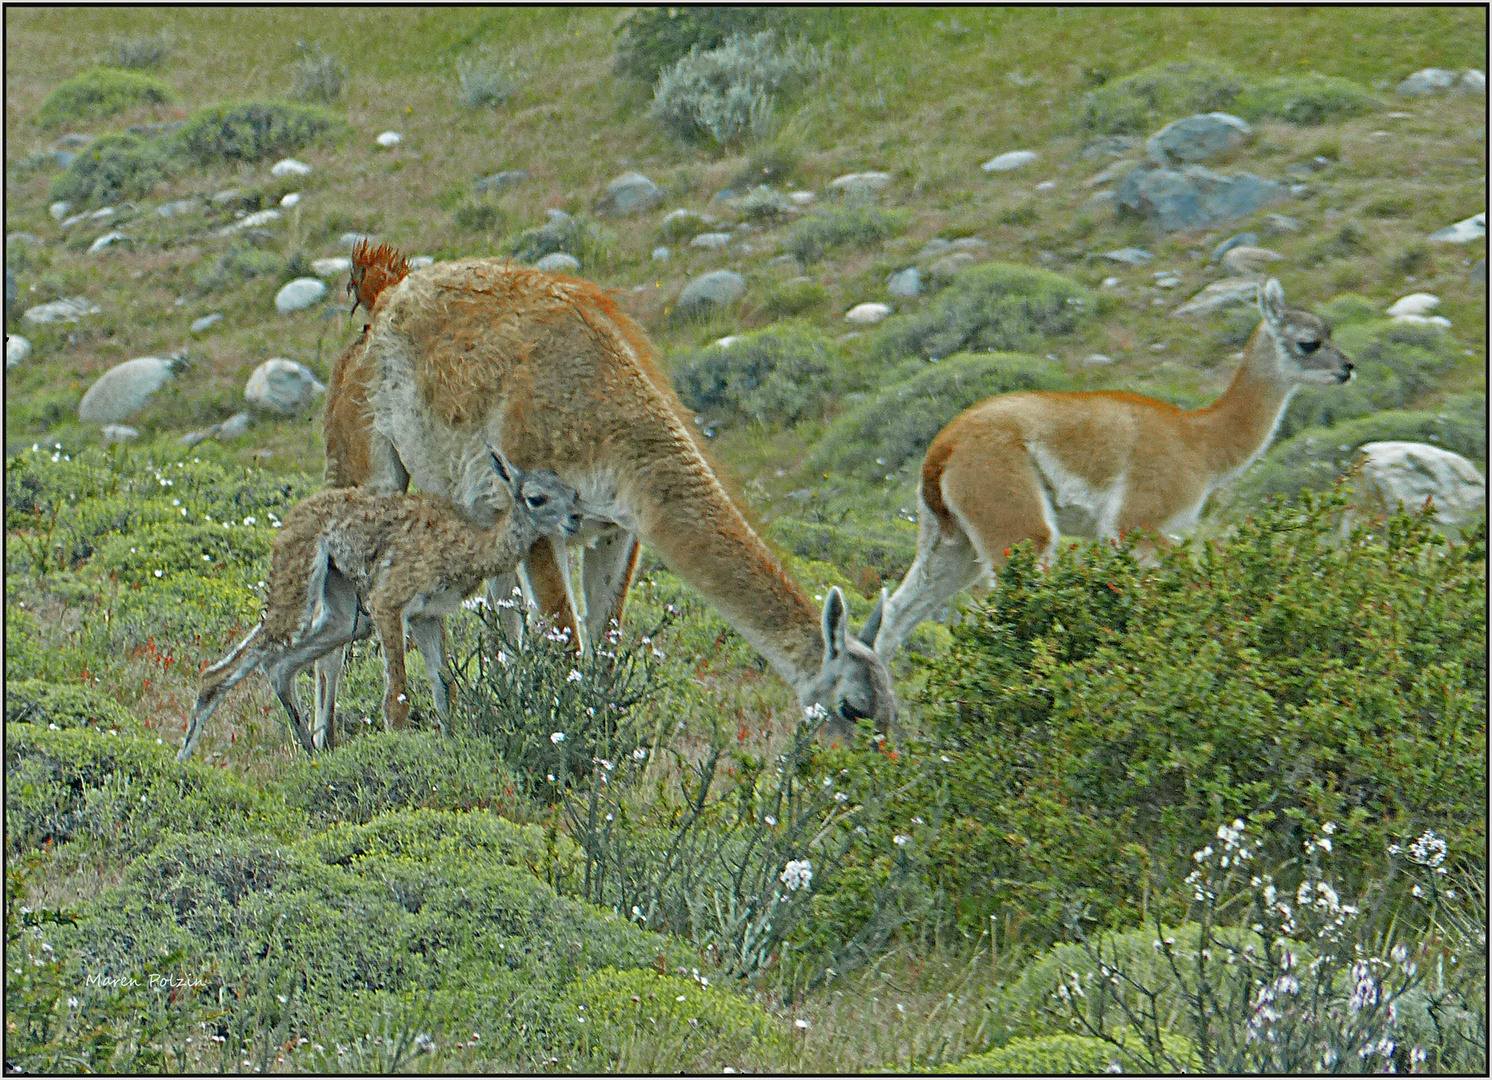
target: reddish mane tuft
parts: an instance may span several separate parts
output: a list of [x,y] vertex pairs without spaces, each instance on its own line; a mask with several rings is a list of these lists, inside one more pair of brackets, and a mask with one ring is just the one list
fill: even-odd
[[387,244],[374,245],[365,239],[358,242],[352,254],[351,277],[346,291],[356,296],[354,311],[359,304],[370,312],[384,290],[402,280],[410,272],[406,259],[396,248]]

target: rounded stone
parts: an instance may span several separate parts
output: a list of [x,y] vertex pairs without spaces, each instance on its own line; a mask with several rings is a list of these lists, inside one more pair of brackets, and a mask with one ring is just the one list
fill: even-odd
[[889,173],[878,171],[867,171],[858,173],[846,174],[836,178],[828,184],[828,189],[839,195],[852,198],[867,197],[882,191],[891,184],[892,178]]
[[678,298],[677,307],[681,312],[689,313],[717,306],[728,306],[741,298],[747,289],[745,279],[738,273],[728,270],[717,270],[697,277],[686,285]]
[[32,307],[25,312],[23,317],[26,321],[38,324],[44,324],[62,321],[74,322],[85,316],[99,313],[101,309],[82,297],[73,297]]
[[172,381],[177,373],[187,366],[183,357],[146,357],[129,360],[105,372],[85,393],[79,405],[78,416],[83,423],[112,424],[128,418],[148,405],[158,391]]
[[886,283],[888,291],[892,296],[900,298],[912,298],[921,294],[924,290],[920,272],[916,267],[910,267],[887,276]]
[[1021,168],[1038,160],[1039,154],[1033,151],[1023,150],[1008,152],[998,155],[982,164],[981,169],[987,172],[1007,172]]
[[335,278],[349,273],[351,268],[351,257],[339,256],[337,257],[329,257],[313,260],[311,266],[313,273],[320,278]]
[[1396,512],[1401,506],[1410,511],[1418,509],[1430,498],[1442,524],[1456,526],[1475,520],[1486,511],[1486,482],[1472,462],[1457,454],[1425,443],[1387,441],[1367,443],[1359,448],[1354,470],[1356,477],[1354,505],[1358,511],[1373,515]]
[[275,163],[270,170],[272,176],[279,178],[293,176],[302,176],[310,174],[313,170],[310,165],[292,158],[287,158]]
[[1206,161],[1226,154],[1244,143],[1252,132],[1248,123],[1240,118],[1222,111],[1190,116],[1168,124],[1146,141],[1146,149],[1152,158],[1164,164]]
[[397,147],[402,141],[401,136],[396,132],[390,130],[380,133],[375,140],[377,146],[384,149],[391,149]]
[[1386,314],[1392,317],[1408,315],[1425,316],[1441,305],[1440,298],[1432,294],[1421,292],[1409,294],[1399,299],[1386,310]]
[[887,305],[882,303],[869,302],[856,305],[846,313],[845,320],[853,323],[867,325],[878,323],[891,314],[891,308]]
[[720,232],[699,233],[690,240],[690,247],[713,250],[724,248],[731,242],[732,234]]
[[408,259],[407,265],[411,271],[425,268],[434,264],[436,260],[432,256],[424,255],[417,255]]
[[275,296],[275,307],[283,315],[307,309],[324,298],[327,293],[327,287],[320,279],[309,277],[304,277],[293,280],[282,287]]
[[223,314],[215,312],[201,317],[193,321],[190,327],[191,333],[202,333],[214,326],[224,318]]
[[629,171],[609,182],[604,192],[597,200],[594,207],[596,213],[608,216],[626,216],[649,211],[663,201],[664,192],[656,183],[641,173]]
[[665,246],[658,246],[653,249],[651,253],[651,260],[657,262],[666,262],[670,257],[670,249]]
[[1398,85],[1397,92],[1404,96],[1424,96],[1444,92],[1456,85],[1458,75],[1453,71],[1436,68],[1428,68],[1415,72]]
[[546,272],[555,273],[559,272],[570,273],[580,270],[581,264],[574,256],[564,252],[553,252],[541,258],[534,264],[535,268]]
[[28,339],[18,334],[6,334],[5,362],[7,371],[16,367],[27,359],[31,353],[32,347]]
[[932,277],[942,280],[948,280],[977,262],[977,258],[973,253],[965,252],[955,252],[933,262],[929,268],[929,272]]
[[250,404],[267,411],[283,415],[291,415],[301,410],[326,389],[306,367],[285,358],[272,358],[259,365],[245,384],[244,397]]
[[132,442],[138,439],[140,434],[139,430],[133,427],[121,425],[110,424],[103,427],[100,434],[104,445]]

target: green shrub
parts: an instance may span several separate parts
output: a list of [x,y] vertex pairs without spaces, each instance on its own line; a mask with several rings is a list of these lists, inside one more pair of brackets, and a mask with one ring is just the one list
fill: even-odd
[[469,108],[496,107],[505,104],[520,87],[523,80],[514,57],[510,56],[500,60],[490,56],[468,57],[462,56],[456,62],[460,102]]
[[962,351],[1035,351],[1050,337],[1071,332],[1094,306],[1092,294],[1077,282],[1052,272],[1004,263],[990,263],[966,268],[922,311],[887,319],[874,340],[873,355],[887,363],[915,356],[933,360]]
[[821,305],[827,298],[827,291],[823,285],[805,277],[798,277],[770,285],[763,291],[760,301],[761,309],[769,316],[776,319],[785,319],[801,315]]
[[556,252],[564,252],[573,256],[587,269],[606,264],[610,257],[614,237],[610,232],[584,216],[567,216],[554,218],[544,225],[524,232],[511,243],[509,253],[526,262],[534,262],[546,255]]
[[217,565],[249,564],[267,569],[273,534],[269,529],[248,527],[224,528],[223,523],[201,524],[173,523],[150,526],[102,541],[94,558],[96,569],[125,583],[150,586],[165,575],[183,573],[196,577]]
[[453,217],[456,228],[464,233],[475,233],[490,234],[504,230],[506,226],[506,215],[496,200],[481,198],[464,199],[454,210]]
[[916,526],[902,517],[885,522],[883,513],[873,523],[860,516],[849,516],[838,525],[780,517],[769,524],[768,535],[798,558],[829,564],[842,569],[851,582],[861,579],[863,584],[874,585],[874,579],[865,578],[866,568],[870,569],[887,582],[899,579],[912,562],[916,551]]
[[971,405],[996,394],[1025,390],[1065,389],[1069,384],[1064,371],[1047,361],[1008,353],[959,353],[931,366],[916,361],[898,368],[885,386],[873,397],[854,407],[832,425],[810,458],[814,472],[845,473],[877,482],[907,466],[915,467],[934,436],[952,418]]
[[1038,1075],[1097,1074],[1124,1070],[1125,1064],[1135,1071],[1137,1063],[1121,1049],[1102,1039],[1081,1035],[1059,1034],[1025,1038],[1015,1038],[1001,1047],[968,1057],[939,1071],[967,1075]]
[[59,85],[44,101],[37,114],[37,122],[43,127],[55,127],[76,121],[106,117],[142,104],[164,104],[173,100],[174,95],[169,85],[156,78],[134,71],[100,67],[83,72]]
[[28,723],[62,729],[93,728],[97,730],[116,729],[123,733],[138,733],[140,725],[138,720],[104,691],[92,686],[58,684],[36,679],[24,679],[7,683],[5,694],[5,723]]
[[[1382,305],[1359,294],[1351,293],[1342,293],[1315,309],[1320,316],[1328,321],[1335,331],[1349,324],[1379,320],[1382,316]],[[1256,324],[1258,320],[1257,315],[1251,315],[1251,321]]]
[[77,155],[64,172],[53,180],[49,189],[51,198],[86,205],[116,202],[123,199],[142,197],[171,177],[174,171],[173,163],[161,143],[147,141],[129,133],[117,133],[100,137]]
[[1388,410],[1327,427],[1304,429],[1273,447],[1237,481],[1227,509],[1228,516],[1237,517],[1258,507],[1266,498],[1297,499],[1303,490],[1324,491],[1348,471],[1359,447],[1368,442],[1385,441],[1426,442],[1460,454],[1485,469],[1487,458],[1487,426],[1486,397],[1481,392],[1451,396],[1438,407],[1420,410]]
[[1229,109],[1244,87],[1243,81],[1231,67],[1219,62],[1201,59],[1157,63],[1129,76],[1109,82],[1083,96],[1078,109],[1078,124],[1085,131],[1097,135],[1147,132],[1171,120],[1194,113]]
[[283,257],[272,251],[259,251],[247,240],[235,240],[219,255],[199,265],[192,273],[193,283],[204,292],[215,292],[256,278],[279,276],[287,265]]
[[320,107],[268,101],[213,106],[196,112],[173,138],[192,159],[203,165],[226,161],[258,162],[338,137],[346,130],[346,123]]
[[1301,388],[1292,398],[1275,437],[1285,439],[1308,427],[1326,427],[1383,410],[1406,408],[1439,382],[1442,375],[1461,360],[1455,339],[1437,327],[1403,324],[1379,320],[1348,324],[1333,334],[1333,339],[1354,363],[1357,378],[1343,386],[1309,386]]
[[261,832],[290,835],[302,828],[304,819],[224,773],[197,762],[176,763],[174,749],[148,737],[87,728],[53,731],[28,722],[6,725],[6,828],[8,851],[13,854],[74,840],[121,857],[144,853],[170,832],[197,831],[222,836]]
[[785,31],[794,20],[791,11],[763,7],[687,6],[675,8],[637,8],[618,26],[615,65],[616,72],[652,85],[663,71],[673,66],[692,52],[714,50],[735,35],[755,33],[773,25]]
[[663,1074],[717,1072],[726,1066],[737,1070],[767,1054],[782,1054],[787,1047],[786,1035],[766,1011],[725,988],[648,970],[619,971],[607,968],[571,985],[554,1007],[556,1050],[562,1053],[571,1071]]
[[1366,114],[1382,106],[1379,99],[1351,80],[1314,73],[1280,76],[1244,88],[1237,96],[1232,111],[1247,120],[1275,119],[1301,125],[1313,125],[1339,121]]
[[1380,532],[1340,543],[1335,503],[1310,500],[1303,510],[1270,506],[1226,540],[1167,552],[1154,570],[1141,571],[1129,552],[1098,544],[1040,573],[1028,548],[1019,548],[969,622],[953,626],[948,654],[929,661],[929,727],[945,755],[951,804],[937,854],[942,886],[984,916],[997,879],[1002,904],[1056,921],[1062,906],[1079,897],[1099,920],[1133,918],[1142,903],[1173,918],[1189,894],[1171,874],[1210,838],[1213,822],[1241,816],[1263,828],[1259,857],[1278,864],[1296,856],[1314,824],[1331,820],[1349,829],[1339,846],[1354,869],[1340,887],[1349,896],[1382,869],[1389,841],[1431,826],[1471,860],[1485,859],[1485,541],[1445,547],[1423,519],[1395,518]]
[[908,217],[905,211],[886,210],[875,206],[852,205],[827,209],[807,217],[795,225],[783,243],[783,250],[805,265],[817,262],[831,249],[845,245],[864,246],[877,243],[893,235],[906,225]]
[[832,343],[821,333],[805,324],[784,324],[737,338],[727,346],[713,345],[684,354],[674,362],[674,384],[684,404],[714,421],[743,420],[789,424],[821,416],[825,407],[839,395],[841,379],[833,360]]
[[292,69],[292,93],[297,99],[329,103],[339,99],[346,77],[346,69],[336,56],[323,52],[319,46],[309,46],[304,43],[298,43],[303,56]]
[[313,821],[365,823],[386,811],[419,808],[440,810],[477,808],[514,809],[516,781],[489,744],[479,739],[424,733],[378,731],[355,737],[345,745],[311,760],[298,760],[281,781],[286,802],[308,814]]
[[104,54],[104,67],[120,69],[154,68],[161,65],[169,55],[172,47],[172,40],[169,32],[163,31],[155,36],[126,36],[112,39]]
[[776,33],[768,31],[751,36],[735,35],[718,47],[704,52],[694,49],[659,76],[649,115],[671,133],[683,140],[698,140],[707,136],[721,146],[735,145],[748,134],[762,135],[771,123],[777,96],[793,93],[816,77],[825,65],[825,58],[801,41],[780,45]]

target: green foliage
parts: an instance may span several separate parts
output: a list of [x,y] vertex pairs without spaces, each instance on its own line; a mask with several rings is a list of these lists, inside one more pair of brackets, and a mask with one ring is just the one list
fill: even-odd
[[778,96],[794,93],[817,76],[827,61],[803,41],[780,44],[776,33],[767,31],[751,36],[735,35],[718,47],[704,52],[696,48],[659,76],[649,115],[671,133],[682,140],[700,140],[707,136],[720,146],[736,145],[749,134],[759,136],[769,130]]
[[1460,454],[1484,466],[1487,460],[1487,418],[1485,394],[1475,392],[1448,397],[1439,407],[1421,410],[1387,410],[1328,427],[1308,427],[1277,444],[1237,481],[1226,513],[1233,518],[1257,508],[1266,498],[1296,499],[1303,490],[1324,491],[1348,471],[1359,447],[1368,442],[1384,441],[1426,442]]
[[490,234],[506,230],[506,215],[496,200],[485,198],[468,198],[458,204],[452,214],[456,228],[464,233],[473,233]]
[[767,534],[796,557],[841,568],[851,583],[857,583],[862,591],[875,587],[877,579],[897,580],[916,557],[916,526],[902,516],[887,522],[884,515],[848,515],[838,525],[807,521],[784,516],[772,521]]
[[1095,306],[1091,292],[1069,278],[1047,271],[1004,263],[989,263],[966,268],[922,311],[886,319],[874,341],[874,355],[886,363],[917,356],[927,359],[944,358],[961,351],[1035,351],[1050,337],[1071,332]]
[[292,69],[292,95],[298,99],[328,103],[335,101],[339,98],[346,78],[346,69],[335,55],[325,53],[319,45],[309,46],[304,43],[298,43],[303,56]]
[[574,1071],[613,1071],[648,1074],[718,1072],[725,1067],[742,1070],[743,1064],[786,1049],[787,1037],[765,1010],[722,987],[652,971],[605,969],[571,985],[555,1005],[556,1049],[563,1047]]
[[467,108],[497,107],[505,104],[522,85],[523,78],[513,55],[500,60],[492,56],[463,57],[457,59],[456,65],[460,90],[459,99]]
[[[1342,293],[1314,310],[1336,330],[1349,324],[1373,321],[1382,318],[1382,305],[1359,294],[1351,293]],[[1258,323],[1257,315],[1251,315],[1251,323]]]
[[348,129],[344,121],[320,107],[268,101],[222,104],[197,111],[173,138],[186,154],[200,165],[222,162],[258,162],[340,137]]
[[831,249],[845,245],[862,246],[878,243],[904,228],[908,220],[907,212],[864,205],[849,205],[820,211],[798,222],[783,242],[783,250],[805,265],[817,262]]
[[107,694],[94,686],[57,684],[37,679],[23,679],[8,682],[5,693],[5,723],[28,723],[61,729],[92,728],[98,730],[117,729],[123,732],[137,732],[140,726],[135,717]]
[[222,523],[188,524],[175,521],[170,524],[151,525],[109,539],[101,543],[95,557],[95,568],[127,584],[148,585],[168,574],[186,573],[196,576],[215,566],[247,562],[267,567],[272,541],[268,530],[244,527],[226,529]]
[[510,244],[509,254],[530,263],[554,252],[564,252],[573,256],[586,268],[595,268],[609,261],[614,241],[613,234],[583,215],[565,217],[553,217],[545,225],[525,231]]
[[424,733],[378,731],[355,737],[345,745],[309,760],[298,760],[281,780],[286,803],[305,812],[316,823],[344,822],[365,823],[388,811],[405,809],[462,810],[477,807],[513,811],[516,780],[489,743],[479,739]]
[[1385,320],[1349,323],[1334,333],[1333,340],[1354,363],[1357,378],[1343,386],[1305,386],[1293,396],[1275,437],[1287,438],[1307,427],[1326,427],[1383,410],[1407,408],[1440,381],[1440,377],[1462,359],[1455,338],[1438,327],[1395,323]]
[[744,420],[790,424],[821,416],[826,406],[841,394],[843,378],[834,361],[833,345],[825,335],[806,324],[785,323],[748,335],[739,336],[727,346],[713,345],[689,352],[674,360],[674,384],[685,405],[713,421]]
[[758,32],[770,25],[785,29],[793,15],[782,9],[721,6],[637,8],[618,26],[615,65],[616,72],[649,84],[654,83],[663,71],[672,67],[694,51],[710,51],[722,45],[733,36]]
[[1021,355],[1000,353],[959,353],[931,366],[914,361],[895,369],[880,393],[850,410],[832,425],[810,458],[814,472],[841,472],[876,482],[904,467],[915,466],[937,432],[958,413],[989,396],[1016,391],[1064,389],[1069,385],[1064,371],[1049,362]]
[[52,180],[49,197],[82,205],[95,205],[144,196],[172,176],[175,170],[172,160],[161,143],[150,142],[128,133],[103,135],[78,154],[63,173]]
[[1097,1074],[1114,1071],[1113,1065],[1135,1067],[1135,1061],[1122,1050],[1107,1041],[1089,1036],[1059,1034],[1013,1039],[1001,1047],[968,1057],[939,1071],[967,1075],[1038,1075]]
[[1382,107],[1379,99],[1351,80],[1314,73],[1279,76],[1246,87],[1236,98],[1232,111],[1247,120],[1275,119],[1301,125],[1314,125],[1339,121],[1366,114]]
[[1229,109],[1244,87],[1242,78],[1227,64],[1211,60],[1194,58],[1183,61],[1162,61],[1126,77],[1108,82],[1083,96],[1078,109],[1077,121],[1080,128],[1095,135],[1149,132],[1169,121],[1191,114]]
[[106,50],[103,58],[105,67],[120,69],[158,68],[168,57],[172,47],[172,38],[168,32],[163,31],[156,35],[124,36],[113,38]]
[[981,917],[993,897],[987,884],[998,881],[999,904],[1055,921],[1059,896],[1079,897],[1103,921],[1124,918],[1148,896],[1149,911],[1174,910],[1182,890],[1169,872],[1210,837],[1209,822],[1240,816],[1263,827],[1262,852],[1279,861],[1294,856],[1314,822],[1350,824],[1352,835],[1338,844],[1355,862],[1350,888],[1379,873],[1389,839],[1430,826],[1474,860],[1484,859],[1485,707],[1485,550],[1481,543],[1446,546],[1423,518],[1396,517],[1375,536],[1359,533],[1340,543],[1334,502],[1310,499],[1302,510],[1270,507],[1227,540],[1167,552],[1154,570],[1141,571],[1129,551],[1102,545],[1062,558],[1044,575],[1024,547],[1002,568],[991,596],[954,635],[950,652],[927,662],[932,700],[927,721],[938,745],[957,757],[949,768],[950,822],[939,841],[942,883]]
[[53,731],[31,723],[16,723],[6,728],[6,834],[9,853],[13,854],[78,840],[92,849],[125,858],[148,851],[168,833],[180,831],[226,836],[255,832],[294,833],[305,820],[226,774],[197,762],[178,764],[173,757],[175,747],[126,731],[80,728]]
[[760,299],[761,310],[775,319],[787,319],[809,312],[823,303],[828,295],[824,286],[806,277],[797,277],[769,285],[762,292]]
[[45,100],[38,111],[37,122],[42,127],[51,128],[77,121],[106,117],[142,104],[166,104],[175,98],[169,85],[151,76],[135,71],[98,67],[83,72],[59,85]]
[[287,264],[282,256],[270,250],[259,250],[246,240],[234,241],[216,257],[202,263],[192,272],[193,283],[204,292],[215,292],[256,278],[279,276]]

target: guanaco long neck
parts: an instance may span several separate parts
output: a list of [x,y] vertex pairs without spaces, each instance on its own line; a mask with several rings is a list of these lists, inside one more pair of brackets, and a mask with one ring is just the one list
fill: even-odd
[[1262,322],[1250,339],[1240,366],[1227,390],[1210,406],[1186,414],[1191,420],[1198,444],[1207,448],[1209,461],[1216,476],[1222,480],[1243,471],[1268,445],[1298,384],[1280,377],[1275,341]]

